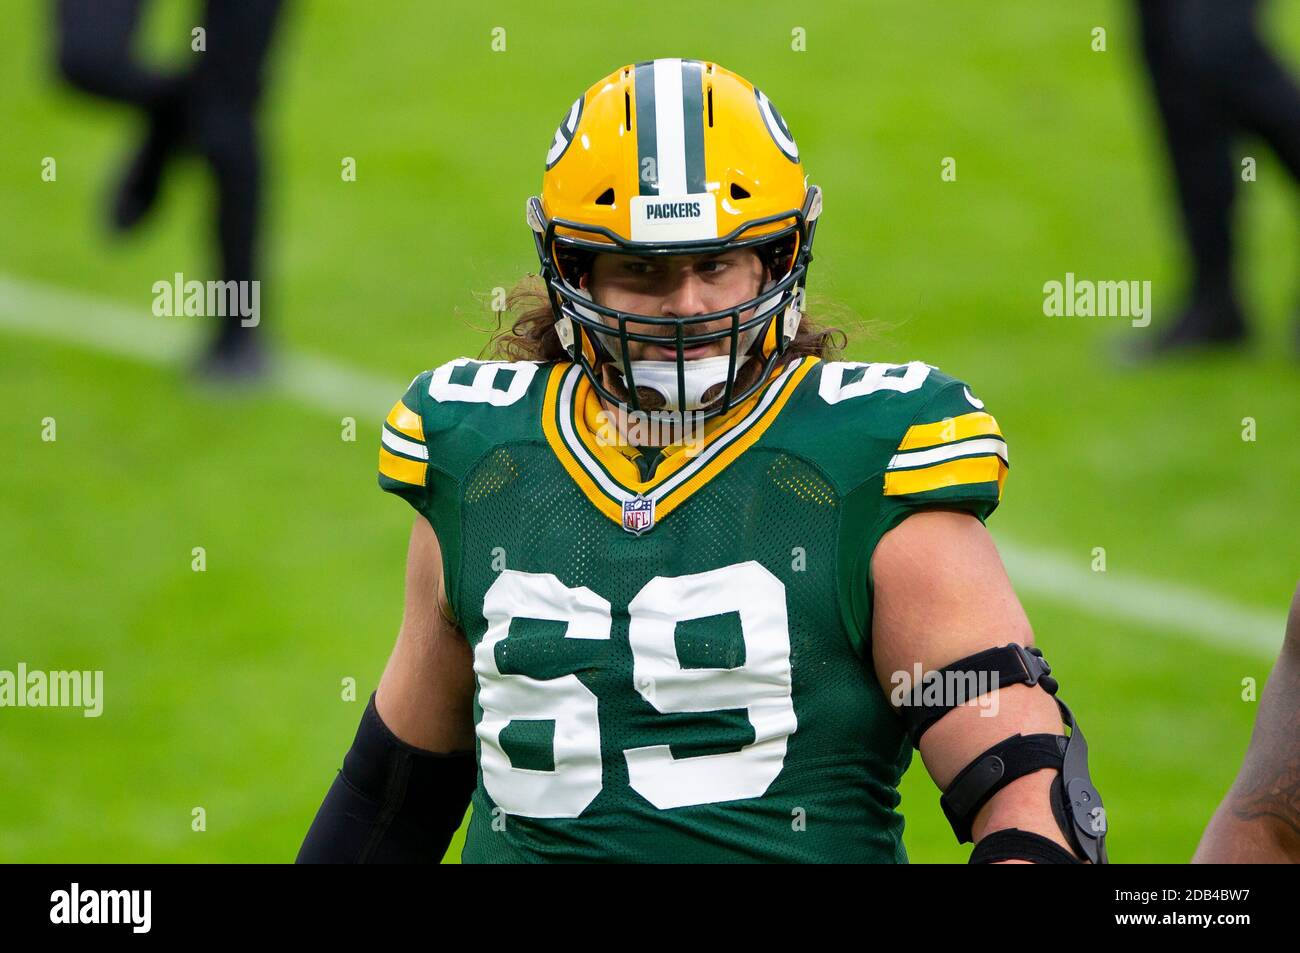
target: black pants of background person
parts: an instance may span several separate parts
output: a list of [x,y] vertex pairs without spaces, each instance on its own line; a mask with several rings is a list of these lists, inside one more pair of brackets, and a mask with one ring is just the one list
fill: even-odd
[[[110,217],[115,229],[126,230],[143,218],[153,204],[165,166],[182,149],[194,149],[207,163],[216,183],[216,229],[223,281],[251,281],[259,277],[257,248],[263,175],[256,120],[265,60],[283,0],[206,0],[200,25],[205,29],[205,52],[192,52],[193,66],[179,73],[147,67],[133,55],[132,42],[144,0],[57,0],[58,63],[63,76],[78,89],[140,109],[148,117],[148,132],[115,194]],[[235,315],[223,318],[202,369],[217,375],[252,376],[262,369],[262,358],[255,326]]]
[[1138,0],[1144,51],[1172,159],[1184,227],[1193,260],[1194,276],[1189,305],[1174,323],[1164,328],[1152,347],[1158,352],[1190,345],[1235,342],[1247,337],[1247,327],[1235,288],[1233,268],[1232,212],[1236,185],[1241,175],[1240,156],[1232,146],[1243,132],[1260,137],[1300,183],[1300,88],[1259,37],[1260,0]]

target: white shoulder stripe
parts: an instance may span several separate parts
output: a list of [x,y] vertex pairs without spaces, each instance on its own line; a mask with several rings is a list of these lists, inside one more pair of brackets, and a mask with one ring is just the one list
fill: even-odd
[[428,452],[427,447],[396,435],[385,427],[382,432],[382,443],[391,450],[423,460],[428,460]]
[[992,437],[960,442],[928,449],[898,453],[892,457],[888,466],[889,470],[926,466],[961,457],[978,455],[997,454],[1009,467],[1008,449],[1005,441],[999,438]]

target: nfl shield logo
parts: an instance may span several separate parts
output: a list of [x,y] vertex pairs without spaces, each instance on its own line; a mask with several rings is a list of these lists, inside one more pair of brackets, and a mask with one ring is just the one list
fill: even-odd
[[639,536],[653,527],[654,523],[654,500],[639,495],[632,499],[624,501],[622,526],[625,530]]

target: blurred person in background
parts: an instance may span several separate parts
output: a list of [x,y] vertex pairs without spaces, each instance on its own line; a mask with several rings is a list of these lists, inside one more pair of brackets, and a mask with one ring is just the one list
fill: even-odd
[[1240,160],[1233,148],[1243,132],[1261,137],[1294,178],[1300,182],[1300,88],[1258,35],[1260,0],[1137,0],[1144,51],[1171,156],[1186,240],[1191,253],[1193,276],[1188,300],[1178,316],[1140,349],[1137,356],[1156,356],[1190,348],[1240,344],[1250,334],[1234,283],[1232,214]]
[[[194,150],[207,162],[216,184],[216,231],[222,281],[249,282],[259,279],[258,237],[262,183],[262,162],[256,124],[264,64],[283,0],[207,0],[203,11],[204,49],[194,51],[194,66],[176,72],[144,64],[131,50],[143,0],[58,0],[56,11],[58,70],[77,89],[139,109],[146,121],[145,133],[116,185],[109,211],[110,226],[120,234],[136,227],[154,207],[168,163],[183,151]],[[197,368],[203,377],[233,380],[256,378],[266,367],[259,326],[236,313],[221,317],[215,336]]]

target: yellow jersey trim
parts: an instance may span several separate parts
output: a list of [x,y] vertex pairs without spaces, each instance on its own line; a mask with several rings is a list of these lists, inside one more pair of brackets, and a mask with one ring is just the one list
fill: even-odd
[[983,412],[973,412],[928,424],[914,425],[909,428],[898,448],[901,451],[933,446],[976,436],[1001,436],[1002,434],[996,421],[990,414]]
[[400,434],[414,440],[425,442],[422,421],[420,415],[406,406],[404,402],[399,399],[390,412],[386,421],[391,428]]
[[427,463],[397,456],[381,446],[379,456],[379,470],[382,475],[396,481],[422,487],[426,484]]
[[892,496],[914,494],[960,485],[996,482],[1000,496],[1008,469],[1000,457],[993,455],[960,458],[928,467],[912,470],[889,471],[885,473],[884,496]]

